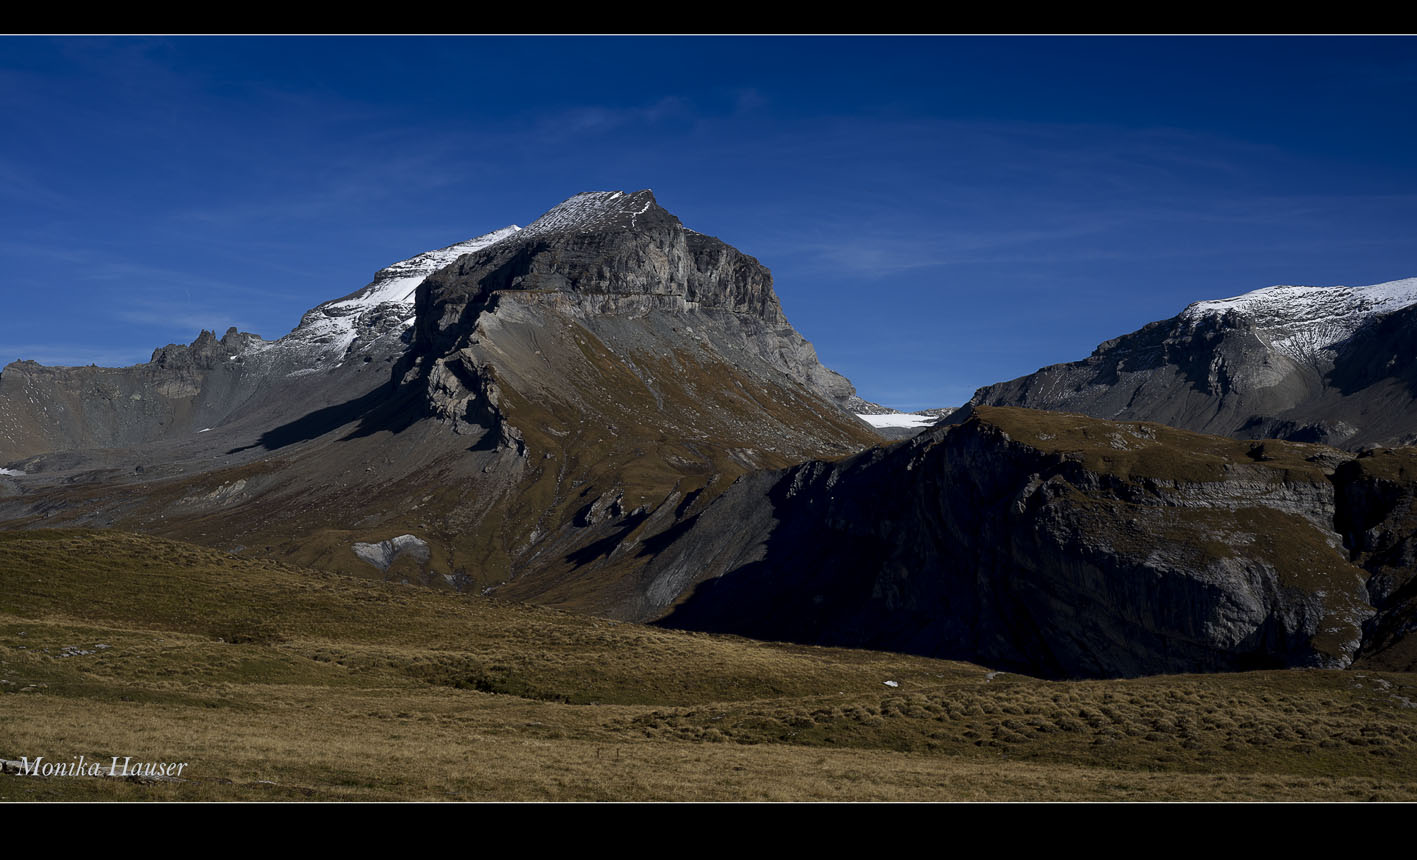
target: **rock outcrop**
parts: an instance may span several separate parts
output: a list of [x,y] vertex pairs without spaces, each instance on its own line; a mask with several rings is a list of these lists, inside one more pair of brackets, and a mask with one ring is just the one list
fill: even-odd
[[963,424],[929,429],[908,443],[833,463],[816,462],[740,480],[658,553],[645,571],[640,618],[660,617],[663,624],[768,638],[877,648],[967,659],[1049,676],[1082,677],[1293,666],[1342,667],[1360,658],[1390,666],[1417,616],[1411,609],[1414,474],[1408,453],[1359,457],[1322,446],[1274,441],[1251,443],[1195,434],[1151,423],[1102,421],[1077,415],[978,406]]
[[375,543],[354,543],[351,548],[354,554],[383,573],[387,573],[391,566],[400,558],[407,557],[419,564],[427,564],[431,554],[427,543],[414,535],[405,534]]

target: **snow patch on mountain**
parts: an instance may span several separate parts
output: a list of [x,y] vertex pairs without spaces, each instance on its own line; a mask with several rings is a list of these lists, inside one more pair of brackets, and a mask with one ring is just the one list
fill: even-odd
[[342,360],[352,349],[405,330],[413,324],[416,288],[426,277],[463,256],[512,238],[524,239],[557,232],[583,231],[604,228],[622,220],[633,228],[635,219],[649,210],[654,203],[652,191],[644,190],[626,194],[620,191],[585,192],[572,197],[545,213],[526,228],[512,225],[463,242],[426,252],[393,264],[377,272],[372,283],[346,296],[320,305],[305,313],[298,327],[277,341],[255,341],[240,354],[245,359],[264,353],[268,359],[283,356],[300,365],[286,376],[304,375],[331,366],[326,359]]
[[1362,287],[1336,286],[1327,287],[1282,285],[1268,287],[1226,299],[1195,302],[1182,311],[1181,317],[1192,321],[1236,312],[1251,320],[1257,329],[1266,335],[1276,350],[1299,360],[1312,360],[1322,351],[1343,342],[1374,317],[1417,304],[1417,277]]
[[307,312],[294,330],[279,340],[255,345],[257,351],[295,349],[314,352],[322,356],[343,357],[361,334],[372,334],[375,338],[394,332],[400,332],[412,323],[416,288],[427,276],[455,261],[458,257],[484,249],[519,233],[522,228],[512,225],[469,240],[423,253],[391,265],[377,272],[373,282],[349,295],[320,305]]
[[936,418],[932,416],[902,413],[894,413],[890,414],[858,414],[857,417],[876,428],[896,427],[901,428],[917,428],[931,426],[936,422]]

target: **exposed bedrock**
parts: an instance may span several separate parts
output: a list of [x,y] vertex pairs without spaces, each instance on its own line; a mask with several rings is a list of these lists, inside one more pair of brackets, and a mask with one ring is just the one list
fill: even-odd
[[648,565],[642,616],[675,626],[828,644],[857,645],[967,659],[1053,676],[1081,677],[1292,666],[1339,667],[1378,654],[1402,637],[1378,641],[1373,631],[1392,629],[1408,598],[1398,593],[1409,580],[1375,585],[1387,567],[1411,573],[1410,483],[1405,475],[1386,483],[1371,477],[1370,461],[1321,446],[1272,441],[1253,443],[1196,434],[1154,424],[1102,421],[1078,416],[979,406],[964,424],[933,429],[894,449],[871,451],[837,463],[816,462],[740,480]]

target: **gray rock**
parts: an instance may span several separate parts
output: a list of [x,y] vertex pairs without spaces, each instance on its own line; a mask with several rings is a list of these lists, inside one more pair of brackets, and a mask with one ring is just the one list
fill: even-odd
[[386,572],[399,557],[410,557],[420,564],[427,564],[431,554],[427,543],[414,535],[404,534],[391,539],[372,543],[356,543],[352,545],[352,550],[358,557],[379,569],[381,573]]

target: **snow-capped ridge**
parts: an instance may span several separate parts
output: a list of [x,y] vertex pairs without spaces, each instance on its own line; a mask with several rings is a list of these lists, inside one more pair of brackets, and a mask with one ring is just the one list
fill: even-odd
[[1417,304],[1417,277],[1360,287],[1277,285],[1256,290],[1231,298],[1194,302],[1182,312],[1181,318],[1193,321],[1235,312],[1253,321],[1256,328],[1267,335],[1276,349],[1295,358],[1312,359],[1317,353],[1345,341],[1372,318]]
[[415,294],[419,284],[429,275],[464,256],[516,237],[520,240],[555,233],[592,231],[622,225],[634,228],[636,220],[657,204],[651,190],[646,189],[627,194],[621,191],[594,191],[577,194],[550,209],[525,228],[513,225],[461,242],[415,255],[379,270],[370,284],[346,296],[321,304],[306,312],[295,329],[277,341],[253,343],[245,353],[298,351],[298,355],[310,354],[309,366],[294,373],[314,372],[313,363],[345,356],[363,335],[366,343],[407,329],[414,321]]
[[495,231],[439,249],[424,252],[413,257],[390,265],[376,273],[375,281],[355,295],[377,288],[386,281],[398,278],[414,276],[426,276],[449,264],[461,256],[484,249],[520,232],[522,228],[514,224]]
[[657,204],[651,190],[646,189],[627,194],[621,191],[594,191],[577,194],[550,209],[524,229],[514,224],[468,240],[415,255],[380,269],[368,285],[343,297],[323,303],[306,312],[294,330],[276,341],[255,340],[239,354],[250,358],[262,353],[292,357],[299,366],[286,376],[311,373],[331,365],[324,360],[344,358],[358,342],[366,345],[386,336],[400,334],[413,325],[416,289],[425,278],[464,255],[474,253],[515,237],[521,239],[556,233],[593,231],[622,225],[634,228],[636,220]]
[[479,251],[518,234],[522,230],[516,224],[486,234],[441,248],[424,252],[379,270],[370,284],[342,298],[326,302],[306,312],[298,326],[280,340],[259,345],[256,349],[277,348],[316,348],[321,355],[343,356],[359,335],[361,328],[370,329],[378,336],[407,328],[413,321],[414,298],[417,287],[427,276],[457,260],[461,256]]

